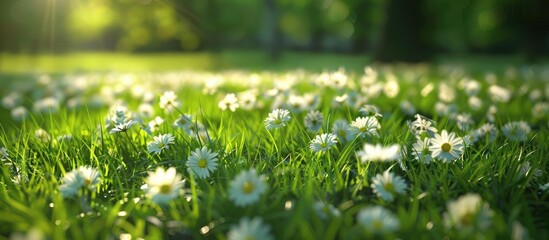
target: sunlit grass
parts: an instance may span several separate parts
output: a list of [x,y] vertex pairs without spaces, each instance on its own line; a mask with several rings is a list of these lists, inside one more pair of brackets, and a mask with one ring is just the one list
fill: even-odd
[[[264,72],[254,76],[251,72],[192,72],[162,73],[137,69],[137,62],[152,62],[153,56],[132,56],[112,55],[112,61],[132,59],[116,67],[136,72],[103,72],[110,64],[96,60],[109,55],[98,54],[94,63],[71,62],[69,56],[61,57],[69,66],[46,65],[53,73],[69,67],[85,66],[98,72],[58,74],[47,77],[31,74],[17,75],[22,81],[1,80],[9,83],[5,89],[0,89],[3,102],[0,135],[0,147],[5,147],[9,156],[3,159],[0,189],[0,234],[7,237],[38,233],[53,239],[73,239],[79,237],[98,239],[131,237],[149,239],[224,238],[244,218],[260,217],[276,239],[333,239],[398,238],[404,239],[479,238],[496,239],[508,237],[522,229],[535,238],[546,239],[548,223],[543,214],[549,209],[547,192],[539,188],[548,181],[547,112],[532,112],[533,106],[547,101],[546,85],[542,73],[529,80],[519,72],[513,80],[501,72],[495,72],[498,82],[489,82],[484,76],[477,79],[481,86],[478,96],[484,101],[480,109],[472,109],[460,81],[468,76],[431,66],[388,66],[377,68],[379,75],[374,82],[382,84],[378,91],[368,92],[377,86],[365,84],[363,70],[344,72],[349,81],[341,88],[329,81],[325,84],[318,79],[322,70]],[[449,163],[438,160],[426,165],[413,158],[411,145],[417,141],[407,122],[416,118],[400,105],[403,100],[409,101],[418,113],[433,119],[439,132],[446,130],[462,138],[485,123],[492,122],[499,133],[492,143],[487,136],[466,147],[461,158]],[[381,113],[379,136],[356,137],[339,143],[325,152],[314,152],[308,146],[317,134],[331,132],[334,121],[341,120],[350,123],[363,114],[359,109],[366,104],[377,106]],[[474,224],[468,215],[463,216],[463,225],[471,224],[472,228],[450,228],[443,215],[449,211],[449,203],[468,193],[476,193],[490,207],[489,229]],[[143,185],[150,172],[158,168],[174,167],[184,180],[182,191],[167,204],[155,204],[144,192]],[[242,208],[230,198],[230,182],[241,172],[252,168],[265,177],[268,188],[257,201]],[[65,175],[80,166],[92,166],[101,173],[101,182],[94,191],[82,190],[74,197],[64,197],[59,189]],[[398,230],[376,233],[357,223],[359,212],[371,206],[380,206],[394,214],[399,224]],[[218,154],[218,168],[206,179],[194,177],[186,165],[191,151],[204,146]],[[394,201],[383,200],[371,189],[372,178],[386,170],[403,178],[408,186],[404,194],[394,195]],[[362,162],[357,155],[365,143],[400,146],[400,161]],[[257,105],[248,111],[241,106],[235,112],[219,110],[218,104],[228,93],[240,93],[251,89],[256,89]],[[125,132],[109,133],[111,127],[106,120],[112,113],[112,106],[127,106],[126,114],[139,123]],[[523,141],[513,141],[501,132],[505,123],[523,120],[533,129]],[[286,126],[268,131],[264,121],[273,108],[290,109],[290,119]],[[449,84],[456,97],[446,104],[455,104],[455,112],[441,113],[434,106],[443,97],[438,94],[441,83]],[[23,122],[11,117],[11,107],[5,101],[12,88],[20,95],[16,105],[27,107],[31,112]],[[172,125],[180,114],[191,113],[195,129],[201,123],[206,130],[203,134],[189,133]],[[175,137],[174,143],[159,154],[152,153],[146,149],[155,136],[169,133]],[[303,121],[309,107],[320,111],[324,118],[321,130],[309,132]],[[171,112],[158,106],[159,99],[165,91],[174,91],[182,105]],[[508,102],[497,102],[487,89],[494,84],[502,85],[513,93]],[[52,112],[45,108],[33,110],[37,103],[51,95],[59,102],[59,110]],[[470,113],[473,120],[468,131],[457,127],[455,113]],[[187,59],[179,55],[167,55],[156,60],[169,66],[149,65],[164,70],[180,65],[168,61]],[[317,99],[301,107],[290,104],[290,96],[301,96],[307,92]],[[226,80],[209,93],[204,92],[206,82],[216,75]],[[165,121],[150,135],[142,129],[157,116]],[[369,97],[359,104],[339,100],[345,94]],[[399,92],[392,97],[389,81],[392,77],[398,80]],[[50,140],[41,140],[35,136],[37,129],[43,129],[50,135]],[[149,102],[154,112],[149,117],[139,106]],[[494,119],[487,117],[489,105],[497,107]],[[436,87],[431,93],[420,93],[430,83]],[[537,99],[531,96],[537,89],[544,90]],[[74,108],[68,104],[74,99],[81,101]],[[262,58],[253,52],[245,58]],[[318,207],[322,202],[332,207],[324,209]],[[285,62],[271,68],[287,68]],[[308,67],[315,69],[321,65],[311,63]],[[206,63],[210,55],[200,55]],[[80,77],[89,85],[81,86]],[[44,55],[42,61],[51,60]],[[211,66],[203,65],[205,71]]]

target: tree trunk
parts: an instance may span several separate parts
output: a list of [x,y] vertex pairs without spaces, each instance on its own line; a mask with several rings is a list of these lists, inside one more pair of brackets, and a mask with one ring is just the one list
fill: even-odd
[[266,44],[268,55],[270,59],[275,60],[280,56],[281,47],[280,40],[281,42],[280,32],[278,24],[278,16],[276,4],[274,0],[264,0],[265,12],[265,18],[267,31],[267,35]]
[[422,0],[390,0],[387,7],[387,11],[386,20],[383,24],[381,30],[380,42],[374,50],[374,59],[378,61],[387,62],[418,62],[430,60],[431,54],[428,45],[424,39],[429,39],[424,36],[425,24],[422,13]]

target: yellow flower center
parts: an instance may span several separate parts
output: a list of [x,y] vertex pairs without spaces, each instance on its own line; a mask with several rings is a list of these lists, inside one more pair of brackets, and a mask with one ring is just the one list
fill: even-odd
[[84,180],[84,185],[90,185],[91,184],[91,180],[87,178],[85,179]]
[[344,130],[339,130],[338,134],[340,135],[338,136],[342,136],[345,137],[346,135],[346,131]]
[[461,224],[465,226],[473,224],[474,218],[474,214],[471,212],[467,212],[469,213],[464,214],[459,220]]
[[393,183],[389,182],[384,184],[384,188],[385,190],[393,193],[394,191],[395,193],[395,187]]
[[207,161],[205,159],[202,159],[198,160],[198,164],[197,162],[198,167],[202,168],[206,168],[207,166]]
[[322,143],[320,144],[321,148],[326,148],[327,147],[327,143]]
[[162,194],[168,194],[170,193],[172,189],[171,185],[170,185],[164,184],[166,185],[161,185],[159,189],[159,192]]
[[254,190],[254,186],[251,182],[247,181],[246,180],[243,184],[243,188],[242,189],[245,194],[249,194]]
[[447,143],[443,143],[441,147],[441,150],[445,152],[450,152],[452,148],[451,144]]
[[360,128],[359,129],[360,132],[365,132],[367,128],[366,127],[362,127]]
[[273,122],[274,124],[278,124],[277,125],[282,123],[282,120],[280,119],[275,119]]
[[372,224],[374,229],[378,230],[381,229],[382,229],[383,225],[382,221],[378,220],[373,220]]

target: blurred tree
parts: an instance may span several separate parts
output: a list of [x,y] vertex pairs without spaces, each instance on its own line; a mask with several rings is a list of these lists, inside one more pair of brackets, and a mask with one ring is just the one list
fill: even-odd
[[389,62],[396,61],[413,62],[426,61],[431,59],[431,49],[426,39],[428,39],[427,30],[423,13],[424,0],[389,0],[387,7],[387,18],[382,24],[380,41],[374,50],[374,59],[380,61],[385,61]]
[[266,33],[267,41],[267,51],[270,58],[274,60],[278,58],[280,54],[281,50],[281,39],[279,27],[278,7],[277,6],[275,0],[264,0],[264,6],[266,27],[267,35]]

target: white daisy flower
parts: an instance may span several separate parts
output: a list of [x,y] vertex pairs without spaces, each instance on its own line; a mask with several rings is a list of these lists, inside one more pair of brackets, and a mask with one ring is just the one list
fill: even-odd
[[411,102],[407,100],[402,100],[399,105],[401,110],[405,113],[405,114],[410,115],[416,114],[417,111],[415,107]]
[[147,148],[150,153],[160,154],[164,149],[169,149],[169,145],[174,143],[175,139],[172,134],[168,133],[169,134],[162,134],[154,137],[154,141],[148,144]]
[[70,197],[76,195],[81,188],[84,187],[90,190],[94,191],[96,187],[100,182],[100,175],[97,169],[89,167],[85,167],[81,166],[82,167],[77,168],[66,174],[63,178],[63,183],[60,187],[60,191],[64,197]]
[[233,93],[228,93],[224,98],[224,99],[219,102],[218,105],[219,108],[224,111],[228,109],[232,112],[233,112],[240,106],[238,102],[238,100],[235,94]]
[[124,132],[131,128],[133,126],[137,124],[137,122],[133,120],[129,120],[119,124],[117,124],[112,128],[111,128],[109,132],[110,134]]
[[14,121],[21,121],[25,120],[28,116],[29,115],[29,111],[23,106],[19,106],[12,109],[11,110],[11,115]]
[[400,225],[399,219],[390,211],[380,206],[373,206],[371,207],[367,207],[360,210],[357,215],[357,222],[369,232],[380,234],[397,231],[399,229]]
[[145,184],[141,187],[144,191],[147,198],[149,198],[154,202],[158,204],[164,204],[179,196],[180,190],[183,186],[182,179],[181,175],[179,175],[174,167],[170,167],[169,169],[165,170],[159,166],[155,172],[149,172]]
[[514,141],[525,141],[528,139],[528,135],[531,131],[531,129],[529,125],[524,121],[513,121],[515,122],[510,122],[504,125],[501,130],[502,132],[509,140]]
[[433,135],[439,131],[436,128],[436,122],[418,114],[416,114],[415,117],[416,118],[413,122],[409,123],[409,126],[412,133],[417,136],[421,136],[422,134],[426,132],[430,136],[435,136]]
[[491,223],[491,218],[493,214],[489,207],[489,205],[483,202],[482,198],[477,193],[469,193],[460,197],[456,200],[448,202],[447,211],[444,215],[444,221],[446,226],[450,228],[455,228],[463,230],[472,230],[472,228],[488,229]]
[[360,113],[365,116],[372,116],[378,118],[382,117],[382,115],[380,112],[379,108],[373,105],[365,104],[367,105],[363,105],[359,110]]
[[180,106],[180,102],[177,99],[177,97],[173,91],[167,91],[163,93],[163,94],[160,98],[160,100],[159,105],[161,109],[165,109],[167,112],[171,112]]
[[318,152],[327,151],[336,144],[337,144],[337,138],[335,134],[331,133],[324,133],[319,135],[318,135],[311,141],[310,145],[310,149],[315,152]]
[[467,113],[456,114],[455,118],[458,129],[462,130],[463,131],[469,131],[470,128],[473,123],[474,125],[474,122],[471,116],[471,114]]
[[367,143],[365,143],[362,150],[357,151],[358,156],[363,163],[370,161],[377,161],[381,162],[388,161],[392,161],[396,160],[400,158],[400,147],[398,144],[394,144],[387,147],[384,147],[379,144],[374,145]]
[[100,174],[98,170],[94,168],[85,166],[82,166],[78,168],[83,177],[83,186],[93,191],[100,182]]
[[6,148],[5,147],[1,147],[0,150],[0,159],[6,159],[10,156],[9,155]]
[[386,171],[382,174],[377,174],[373,179],[372,177],[372,182],[371,187],[378,197],[386,201],[394,201],[394,195],[400,194],[404,194],[406,190],[407,186],[406,182],[399,176],[395,176],[392,172]]
[[375,136],[379,137],[379,132],[378,132],[381,127],[381,126],[376,118],[371,116],[367,116],[365,117],[359,117],[354,121],[350,124],[351,131],[352,131],[358,136],[362,137],[371,136]]
[[178,128],[182,129],[188,134],[190,134],[192,125],[193,125],[192,120],[192,116],[189,114],[183,114],[185,115],[181,115],[174,121],[173,125]]
[[239,93],[238,98],[240,107],[247,110],[251,110],[255,108],[256,108],[257,102],[257,90],[250,90],[248,91],[247,91]]
[[198,178],[208,178],[211,172],[214,172],[217,168],[217,158],[218,154],[210,151],[206,146],[201,147],[203,148],[198,148],[193,151],[186,164],[189,169],[189,172],[195,173]]
[[414,159],[418,161],[426,164],[430,163],[433,159],[429,150],[430,142],[430,138],[424,138],[423,140],[418,138],[416,142],[412,145],[412,154],[414,157]]
[[491,99],[495,102],[508,102],[512,96],[511,91],[503,87],[495,85],[491,85],[488,89],[488,92]]
[[249,240],[251,239],[270,240],[274,239],[270,232],[270,226],[263,223],[262,219],[260,217],[256,217],[252,219],[246,218],[241,219],[238,226],[232,226],[230,230],[227,234],[227,240]]
[[315,211],[317,214],[321,219],[327,219],[330,217],[339,217],[341,214],[340,210],[335,207],[331,204],[323,201],[316,201],[313,206]]
[[464,149],[464,143],[462,138],[454,136],[456,134],[452,132],[448,134],[447,130],[443,130],[439,136],[438,132],[430,141],[430,145],[429,149],[431,152],[433,158],[446,161],[451,162],[461,157],[463,153]]
[[241,172],[230,182],[229,197],[235,204],[235,205],[243,207],[249,205],[258,201],[263,193],[267,191],[268,186],[265,182],[265,175],[258,175],[255,169],[251,169],[249,170],[245,170]]
[[152,105],[149,103],[148,103],[144,102],[146,103],[141,103],[138,108],[138,113],[139,111],[140,116],[147,118],[148,118],[152,117],[154,113],[154,109]]
[[51,138],[50,134],[46,131],[44,129],[40,128],[35,131],[35,136],[39,141],[44,142],[48,142],[52,139]]
[[543,185],[540,185],[539,188],[541,191],[548,193],[549,191],[549,182]]
[[161,124],[165,123],[164,122],[164,119],[162,117],[158,116],[155,117],[155,118],[148,123],[148,127],[152,133],[153,132],[154,132],[160,128]]
[[342,119],[335,121],[332,126],[332,132],[338,136],[339,141],[343,143],[347,142],[351,142],[356,136],[356,135],[351,129],[349,126],[348,122]]
[[309,132],[316,132],[321,129],[323,122],[324,119],[322,115],[319,111],[314,110],[307,113],[304,120],[305,125]]
[[472,140],[474,142],[476,142],[483,138],[487,137],[489,142],[494,142],[496,138],[498,133],[498,130],[493,123],[486,123],[482,125],[477,129],[471,132]]
[[264,123],[266,129],[269,130],[279,128],[283,126],[286,126],[286,123],[291,119],[289,110],[284,109],[276,109],[271,112],[265,120]]

